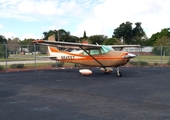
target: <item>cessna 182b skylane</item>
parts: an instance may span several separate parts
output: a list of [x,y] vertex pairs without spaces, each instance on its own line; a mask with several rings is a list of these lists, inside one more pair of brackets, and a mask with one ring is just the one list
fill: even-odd
[[[123,51],[121,51],[123,47],[129,47],[131,46],[136,47],[140,45],[115,45],[109,46],[101,45],[87,44],[77,43],[65,42],[41,40],[36,40],[32,42],[35,44],[43,45],[47,45],[49,54],[48,58],[59,61],[80,64],[88,66],[97,67],[101,67],[101,69],[104,73],[108,73],[114,70],[110,67],[114,67],[116,70],[116,75],[119,77],[123,76],[119,69],[119,67],[124,65],[128,63],[130,60],[130,59],[135,57],[137,55]],[[80,48],[80,50],[70,52],[64,51],[60,51],[55,47],[53,46],[68,46]],[[116,51],[112,48],[121,48],[120,51]]]

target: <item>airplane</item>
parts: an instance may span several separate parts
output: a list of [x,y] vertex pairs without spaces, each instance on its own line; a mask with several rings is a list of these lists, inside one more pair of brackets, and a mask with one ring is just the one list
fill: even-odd
[[[65,42],[50,40],[35,40],[31,42],[34,44],[43,45],[47,45],[48,47],[48,52],[49,56],[46,56],[49,58],[53,60],[64,62],[68,62],[78,64],[80,64],[93,67],[100,67],[103,72],[105,73],[109,73],[114,70],[111,68],[114,67],[116,71],[116,76],[121,78],[122,74],[119,69],[119,67],[124,65],[128,63],[128,62],[137,55],[130,53],[129,53],[125,51],[122,51],[124,47],[138,47],[141,45],[109,45],[111,46],[105,45],[101,45],[87,44],[79,43]],[[72,52],[65,51],[61,51],[56,47],[62,47],[62,46],[66,47],[79,48],[79,50],[71,51]],[[117,51],[112,48],[121,48]]]

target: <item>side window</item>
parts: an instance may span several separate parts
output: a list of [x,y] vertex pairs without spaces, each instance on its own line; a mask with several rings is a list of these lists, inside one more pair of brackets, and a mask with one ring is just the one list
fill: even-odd
[[88,55],[86,52],[89,52],[87,53],[91,52],[88,50],[87,49],[85,53],[85,50],[83,53],[84,55]]
[[[90,53],[90,55],[96,55],[100,54],[100,53],[99,49],[94,49],[92,50],[87,50],[88,53]],[[85,52],[83,52],[84,55],[89,55]]]
[[95,50],[90,50],[90,54],[92,55],[96,55],[100,54],[99,49],[93,49]]

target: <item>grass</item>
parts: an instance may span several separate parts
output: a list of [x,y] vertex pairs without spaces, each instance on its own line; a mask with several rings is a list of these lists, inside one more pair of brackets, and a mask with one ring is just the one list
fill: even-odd
[[[7,61],[8,60],[9,61],[23,61],[34,60],[35,58],[35,56],[33,55],[24,55],[16,54],[12,54],[8,57]],[[37,54],[36,57],[37,60],[41,60],[42,58],[39,56],[47,56],[44,54]],[[5,62],[6,60],[6,59],[4,58],[0,58],[1,63],[2,62]]]
[[146,56],[140,55],[142,56],[137,56],[131,60],[134,61],[140,61],[138,60],[143,61],[145,61],[152,64],[153,63],[161,63],[162,60],[162,63],[167,63],[169,61],[170,57],[170,56],[161,56],[163,57],[159,56]]
[[[130,61],[140,61],[138,60],[148,62],[150,64],[156,64],[165,63],[165,64],[170,60],[170,56],[162,56],[162,59],[161,56],[147,55],[139,55],[141,56],[137,56]],[[23,55],[15,54],[11,54],[8,59],[8,61],[23,61],[34,60],[35,58],[35,56],[33,55]],[[51,66],[52,63],[50,62],[46,62],[48,63],[36,63],[36,66]],[[40,60],[45,59],[40,57],[41,56],[46,56],[46,54],[40,54],[36,55],[36,60]],[[74,66],[74,64],[72,63],[65,63],[64,66]],[[35,66],[35,64],[33,63],[31,64],[25,64],[26,67]],[[1,58],[0,57],[0,62],[5,62],[6,60],[7,59]],[[6,67],[5,64],[4,67]],[[10,66],[9,64],[8,67]]]
[[[51,63],[36,63],[36,66],[36,67],[45,66],[51,66]],[[25,64],[25,67],[34,67],[35,65],[34,63],[30,63],[32,64]]]
[[[47,66],[53,66],[51,65],[55,63],[49,63],[51,62],[47,63],[36,63],[36,67]],[[35,65],[35,63],[31,63],[27,64],[24,64],[24,67],[34,67]],[[73,67],[74,65],[74,63],[64,63],[64,66],[69,67],[69,66]],[[3,66],[5,69],[6,67],[6,65],[0,65]],[[7,65],[8,68],[10,68],[10,65]]]

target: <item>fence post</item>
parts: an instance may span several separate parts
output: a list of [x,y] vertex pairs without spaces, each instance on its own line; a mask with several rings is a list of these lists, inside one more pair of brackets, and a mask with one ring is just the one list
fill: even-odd
[[5,52],[6,64],[6,74],[8,72],[7,61],[7,56],[8,58],[7,53],[7,45],[3,40],[5,47]]
[[141,50],[140,46],[139,46],[138,59],[138,67],[140,67],[140,56]]
[[36,45],[34,43],[34,61],[35,59],[34,64],[34,70],[36,70]]
[[161,49],[161,53],[160,64],[162,67],[162,45],[160,45]]

